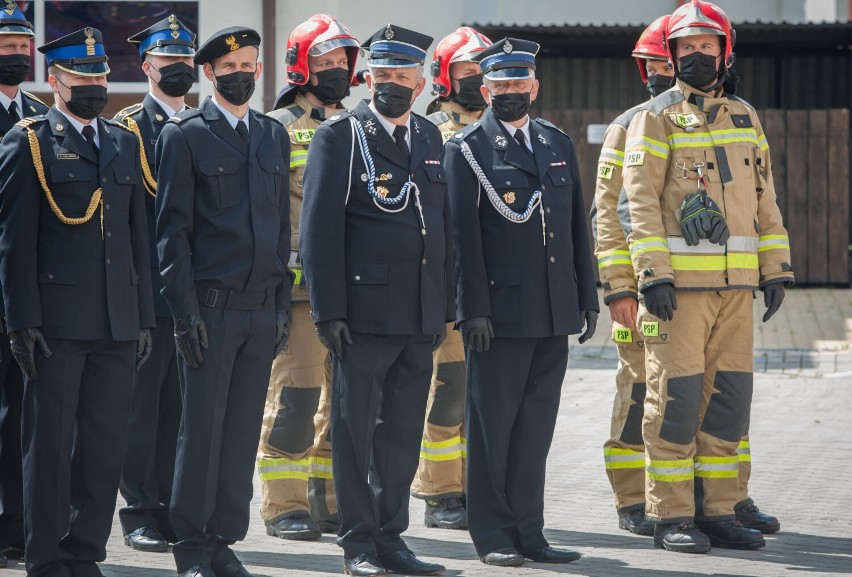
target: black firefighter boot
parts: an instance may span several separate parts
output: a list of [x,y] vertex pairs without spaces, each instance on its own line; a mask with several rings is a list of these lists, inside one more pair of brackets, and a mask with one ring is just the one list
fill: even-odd
[[684,521],[679,523],[656,523],[654,529],[654,547],[676,552],[689,553],[705,553],[711,550],[711,543],[708,537],[697,528],[695,524],[689,521]]
[[780,523],[778,519],[771,515],[761,512],[755,504],[749,501],[744,505],[735,507],[736,519],[745,527],[751,529],[755,529],[765,534],[770,534],[780,531]]
[[436,500],[430,499],[426,499],[426,508],[424,516],[424,520],[426,527],[434,527],[446,529],[467,529],[467,514],[460,498],[456,497],[450,497]]
[[645,536],[654,536],[654,523],[645,519],[644,505],[639,508],[628,511],[618,511],[618,518],[619,528],[623,529],[635,534]]
[[763,535],[759,530],[745,528],[736,518],[722,521],[698,521],[697,526],[708,536],[713,547],[747,550],[759,549],[765,546]]

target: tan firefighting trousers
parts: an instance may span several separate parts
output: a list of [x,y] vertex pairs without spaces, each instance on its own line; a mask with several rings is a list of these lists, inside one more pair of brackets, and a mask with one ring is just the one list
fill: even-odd
[[281,519],[309,512],[316,522],[336,520],[337,511],[332,474],[330,431],[330,393],[331,371],[330,355],[318,340],[310,313],[310,303],[297,302],[292,304],[290,334],[287,349],[274,359],[264,412],[263,424],[258,452],[258,468],[261,481],[262,498],[261,515],[266,524],[272,524]]
[[646,345],[647,390],[643,423],[643,435],[646,453],[646,515],[651,519],[668,523],[686,520],[721,520],[734,518],[734,507],[741,499],[739,475],[740,449],[748,427],[753,385],[753,333],[752,292],[745,290],[720,291],[677,291],[677,310],[672,321],[661,321],[652,315],[641,305],[639,309],[639,326]]
[[412,496],[424,499],[436,499],[461,496],[465,493],[466,445],[464,434],[465,356],[461,335],[451,323],[446,326],[447,338],[433,354],[433,371],[426,411],[426,419],[421,447],[419,466],[411,488]]

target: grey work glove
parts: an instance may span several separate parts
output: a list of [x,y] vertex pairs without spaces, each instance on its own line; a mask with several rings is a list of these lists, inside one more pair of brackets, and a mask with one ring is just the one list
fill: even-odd
[[282,351],[286,350],[286,345],[288,341],[290,332],[290,321],[288,313],[285,311],[278,311],[276,314],[276,336],[274,353],[274,357],[277,357]]
[[585,330],[579,338],[579,343],[581,344],[591,339],[595,332],[599,311],[591,310],[584,310],[580,312],[585,322]]
[[39,328],[33,327],[10,332],[10,346],[12,354],[20,367],[23,374],[29,381],[36,381],[38,377],[37,371],[35,365],[35,347],[38,346],[42,354],[45,358],[51,357],[53,353],[48,346],[44,337]]
[[336,358],[342,359],[344,354],[343,345],[344,340],[349,345],[353,344],[350,334],[347,322],[343,319],[335,319],[316,323],[316,331],[320,341]]
[[460,323],[460,328],[465,345],[469,348],[478,352],[487,352],[490,347],[490,339],[495,337],[490,317],[474,317]]
[[184,359],[193,369],[197,369],[203,361],[202,349],[206,350],[208,347],[208,336],[205,322],[200,314],[194,314],[189,316],[179,317],[174,319],[174,335],[177,347],[179,352]]
[[767,310],[762,318],[762,322],[767,322],[779,309],[785,297],[786,291],[785,284],[782,282],[777,282],[765,286],[763,290],[764,292],[764,300]]
[[724,216],[718,206],[707,194],[706,190],[702,189],[687,196],[681,205],[679,220],[682,232],[687,245],[692,246],[698,245],[700,239],[706,238],[712,243],[722,245],[726,243],[730,235]]
[[653,315],[664,321],[671,320],[677,307],[675,291],[674,285],[670,283],[662,283],[645,288],[642,292],[646,309]]
[[136,359],[136,370],[139,370],[151,356],[153,340],[151,330],[146,328],[141,330],[137,344]]

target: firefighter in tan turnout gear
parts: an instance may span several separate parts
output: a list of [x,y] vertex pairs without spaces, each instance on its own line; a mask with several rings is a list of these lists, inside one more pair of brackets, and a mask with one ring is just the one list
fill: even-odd
[[258,456],[258,464],[262,493],[261,513],[268,535],[286,539],[307,540],[318,539],[322,532],[336,532],[339,525],[332,473],[329,400],[331,372],[329,354],[317,337],[310,314],[310,306],[299,254],[299,218],[302,202],[302,180],[310,143],[316,127],[343,108],[340,103],[348,94],[354,74],[359,44],[343,25],[330,16],[318,14],[296,27],[289,38],[286,56],[287,83],[277,97],[274,110],[268,114],[283,124],[289,133],[291,146],[290,173],[291,256],[289,266],[296,274],[292,295],[291,331],[287,349],[274,359],[266,403]]
[[655,522],[654,546],[674,551],[703,553],[713,546],[754,550],[766,545],[760,531],[745,528],[736,518],[740,441],[748,430],[753,378],[752,298],[754,290],[764,291],[765,322],[781,307],[786,287],[793,283],[788,237],[777,206],[768,144],[755,111],[742,100],[725,94],[722,85],[731,58],[734,34],[727,16],[712,3],[694,0],[673,12],[665,33],[677,80],[676,86],[643,106],[634,117],[627,131],[623,171],[628,210],[620,212],[643,302],[639,308],[637,323],[645,342],[647,382],[643,427],[646,455],[646,516]]
[[[616,377],[617,391],[614,403],[610,437],[604,445],[606,470],[614,493],[620,528],[642,535],[653,535],[653,523],[644,519],[645,497],[645,457],[641,426],[645,393],[644,343],[640,333],[636,331],[637,297],[636,280],[627,243],[617,214],[619,199],[626,200],[621,173],[627,129],[641,105],[629,110],[616,119],[607,129],[599,162],[595,201],[591,211],[600,275],[604,291],[604,301],[608,305],[613,323],[613,339],[617,346],[619,365]],[[667,14],[653,21],[639,38],[632,54],[637,61],[641,78],[653,97],[672,87],[674,76],[663,36],[669,19]],[[748,435],[744,435],[739,448],[739,497],[735,509],[737,518],[746,527],[770,533],[780,530],[779,520],[758,510],[749,496],[748,488],[751,466]],[[726,92],[735,90],[735,85],[729,76],[724,85]]]
[[[467,517],[464,505],[466,464],[464,428],[465,363],[464,350],[461,335],[450,322],[447,326],[446,339],[433,354],[433,369],[418,469],[411,488],[412,496],[426,500],[425,526],[449,529],[467,529]],[[492,44],[488,38],[469,27],[461,27],[440,41],[436,48],[431,70],[433,78],[433,94],[438,95],[427,108],[428,119],[438,126],[444,142],[467,125],[478,121],[487,105],[480,91],[482,84],[482,72],[478,63],[469,62],[471,58]]]

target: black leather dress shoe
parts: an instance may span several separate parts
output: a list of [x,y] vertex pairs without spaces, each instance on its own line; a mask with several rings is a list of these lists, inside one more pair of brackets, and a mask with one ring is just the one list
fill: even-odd
[[619,513],[619,528],[623,529],[635,534],[645,536],[653,536],[654,532],[654,524],[644,518],[644,508],[623,513]]
[[305,514],[285,518],[266,526],[267,535],[274,536],[284,539],[295,540],[314,540],[319,539],[322,535],[322,531],[315,521],[313,521],[309,515]]
[[550,546],[546,546],[539,549],[523,552],[523,556],[535,562],[544,563],[569,563],[577,560],[581,558],[581,554],[572,550],[562,549],[557,549]]
[[6,559],[11,560],[23,560],[24,556],[23,544],[19,547],[14,545],[12,545],[3,549],[0,553],[5,556]]
[[770,534],[780,531],[780,521],[774,516],[761,512],[757,506],[751,503],[735,510],[736,519],[741,522],[744,527],[758,530],[765,534]]
[[169,544],[155,527],[148,526],[143,526],[124,536],[124,541],[126,545],[136,550],[146,552],[166,552],[169,548]]
[[386,569],[393,572],[408,575],[439,575],[445,572],[445,567],[439,564],[425,562],[420,560],[408,549],[402,549],[388,554],[379,555],[379,560]]
[[242,563],[238,560],[235,560],[223,566],[219,567],[214,567],[212,570],[216,577],[254,577],[251,573],[246,570]]
[[519,553],[514,549],[510,547],[506,547],[492,551],[479,557],[482,563],[489,565],[504,567],[515,567],[522,566],[525,561],[524,556]]
[[364,553],[355,557],[344,559],[344,574],[354,576],[377,577],[387,577],[387,572],[379,560],[375,555],[368,553]]
[[196,565],[187,570],[182,572],[178,572],[178,577],[215,577],[215,575],[209,567],[199,566],[201,565]]

